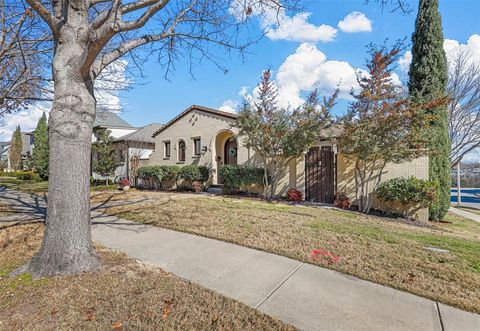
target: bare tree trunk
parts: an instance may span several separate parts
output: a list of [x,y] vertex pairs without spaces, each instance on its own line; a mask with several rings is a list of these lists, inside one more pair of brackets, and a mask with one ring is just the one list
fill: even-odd
[[269,190],[268,171],[268,161],[267,157],[265,157],[263,158],[264,168],[264,194],[265,198],[269,199]]
[[92,244],[90,210],[90,192],[89,169],[91,153],[91,139],[96,103],[93,93],[93,82],[90,77],[84,77],[81,73],[81,67],[87,52],[87,46],[89,39],[87,18],[83,11],[69,10],[71,23],[62,27],[57,45],[53,62],[53,70],[55,97],[49,121],[49,135],[50,147],[48,205],[44,239],[40,249],[27,265],[19,269],[17,273],[27,272],[36,277],[60,274],[69,274],[99,269],[100,263]]

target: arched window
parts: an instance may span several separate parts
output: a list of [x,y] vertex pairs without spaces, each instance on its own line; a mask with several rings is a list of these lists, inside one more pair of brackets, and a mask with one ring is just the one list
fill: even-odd
[[178,144],[178,160],[182,162],[184,162],[186,158],[186,145],[184,141],[182,139]]

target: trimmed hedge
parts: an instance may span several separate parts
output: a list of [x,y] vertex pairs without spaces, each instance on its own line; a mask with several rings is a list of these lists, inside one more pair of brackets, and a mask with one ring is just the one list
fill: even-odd
[[209,179],[210,175],[210,169],[204,166],[191,165],[187,165],[183,167],[182,167],[179,174],[179,177],[185,180],[193,182],[193,181],[197,181],[203,183],[204,183]]
[[0,171],[0,177],[14,177],[20,180],[39,181],[41,181],[40,175],[37,173],[29,171],[14,171],[8,172],[4,171]]
[[162,180],[165,181],[176,180],[179,173],[180,173],[181,167],[177,166],[160,166],[163,172],[163,176]]
[[250,166],[246,165],[223,165],[220,170],[220,175],[224,183],[224,187],[228,190],[233,192],[238,191],[244,187],[247,187],[251,185],[263,185],[264,181],[264,169]]
[[187,165],[183,167],[173,166],[146,166],[139,168],[138,173],[139,178],[147,182],[150,188],[156,188],[157,185],[162,186],[162,182],[175,181],[178,179],[183,179],[192,182],[196,181],[204,183],[210,178],[210,169],[204,166],[191,165]]
[[389,180],[380,184],[377,192],[377,196],[381,201],[389,203],[397,203],[406,206],[412,206],[429,207],[437,201],[438,195],[438,182],[423,180],[413,177],[408,178],[397,178]]
[[24,171],[9,171],[11,172],[4,171],[0,171],[0,177],[18,177],[16,176],[24,173],[26,172]]

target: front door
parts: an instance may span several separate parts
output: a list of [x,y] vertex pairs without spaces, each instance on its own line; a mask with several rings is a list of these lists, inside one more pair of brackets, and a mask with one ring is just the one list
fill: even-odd
[[237,165],[237,153],[238,149],[236,139],[234,138],[230,138],[226,141],[224,149],[224,164],[227,165]]
[[305,158],[306,194],[305,198],[308,201],[324,203],[333,203],[335,198],[335,155],[331,146],[324,146],[320,147],[315,147],[311,148]]

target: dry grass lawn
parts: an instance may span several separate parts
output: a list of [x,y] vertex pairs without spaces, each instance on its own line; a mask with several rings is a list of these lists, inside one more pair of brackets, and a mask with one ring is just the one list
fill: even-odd
[[[111,201],[144,201],[105,209],[104,212],[144,223],[218,239],[290,257],[298,260],[320,265],[378,283],[403,290],[467,310],[480,313],[480,225],[450,214],[445,223],[437,223],[422,227],[389,219],[329,209],[268,203],[256,200],[174,194],[151,192],[130,191],[125,194],[102,193],[95,198],[97,202],[107,198]],[[338,263],[331,257],[311,259],[312,249],[326,251],[340,257]],[[431,251],[425,247],[434,247],[449,250],[448,254]]]
[[37,250],[42,237],[42,224],[18,226],[0,229],[0,330],[173,330],[288,330],[292,328],[245,305],[178,278],[159,269],[140,264],[122,254],[113,252],[101,247],[96,247],[104,263],[104,269],[96,273],[88,273],[77,276],[68,276],[34,280],[28,274],[13,278],[8,277],[9,272],[26,261]]

